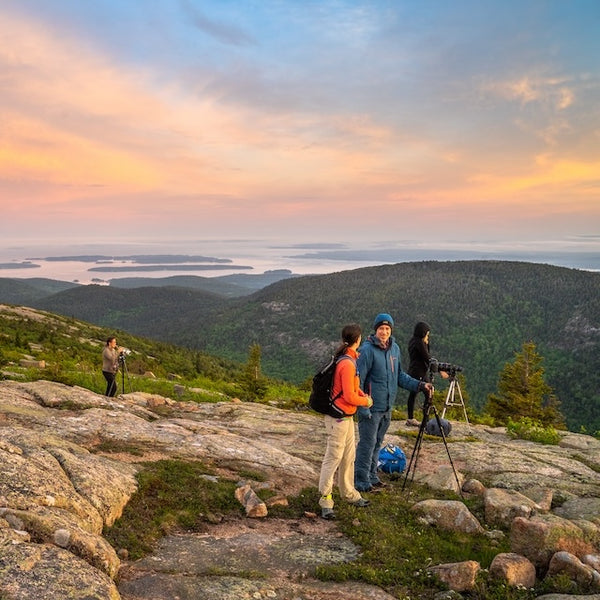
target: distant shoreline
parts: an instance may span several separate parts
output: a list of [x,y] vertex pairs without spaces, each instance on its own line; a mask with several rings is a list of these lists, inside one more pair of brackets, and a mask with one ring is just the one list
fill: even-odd
[[216,265],[189,265],[181,264],[177,265],[169,264],[159,264],[155,265],[143,265],[115,266],[109,265],[97,267],[92,267],[86,270],[92,272],[142,272],[167,271],[200,271],[204,270],[208,271],[213,270],[252,270],[253,266],[231,265],[226,265],[222,264]]
[[[193,249],[207,252],[211,254],[183,253],[152,252],[137,253],[115,252],[87,253],[81,251],[68,254],[68,248],[61,247],[61,254],[52,254],[52,247],[47,247],[48,252],[38,252],[35,259],[32,251],[22,247],[19,256],[13,248],[13,256],[8,256],[0,250],[0,278],[24,279],[34,277],[84,284],[101,284],[109,281],[91,275],[125,273],[131,276],[167,277],[172,274],[218,276],[246,273],[257,274],[284,269],[295,275],[325,274],[368,267],[407,262],[447,262],[480,260],[529,262],[600,273],[600,253],[587,249],[531,250],[518,248],[485,249],[473,247],[420,248],[416,247],[353,249],[336,246],[324,247],[270,246],[254,241],[244,245],[207,246]],[[232,256],[231,250],[238,251]],[[105,250],[112,246],[107,244]]]

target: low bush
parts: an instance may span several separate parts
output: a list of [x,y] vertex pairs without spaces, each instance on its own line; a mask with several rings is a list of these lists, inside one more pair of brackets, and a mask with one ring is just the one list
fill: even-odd
[[528,417],[523,417],[516,421],[508,420],[507,425],[507,433],[512,437],[536,442],[549,445],[558,445],[561,437],[559,433],[551,425],[545,426],[539,422]]

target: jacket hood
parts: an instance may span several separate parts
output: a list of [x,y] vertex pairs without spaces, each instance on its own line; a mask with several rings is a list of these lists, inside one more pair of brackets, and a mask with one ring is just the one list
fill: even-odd
[[425,322],[418,322],[415,326],[413,334],[414,337],[422,339],[426,334],[428,332],[431,330],[430,326]]

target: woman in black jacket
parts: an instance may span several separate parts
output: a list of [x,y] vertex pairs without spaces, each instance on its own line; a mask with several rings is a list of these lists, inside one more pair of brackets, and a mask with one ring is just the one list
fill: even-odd
[[[427,382],[429,379],[429,373],[430,353],[429,344],[430,326],[425,322],[418,322],[415,326],[413,334],[408,344],[409,366],[407,373],[416,379]],[[414,426],[419,426],[420,422],[414,418],[414,411],[415,401],[418,391],[414,392],[411,391],[408,397],[407,404],[408,419],[405,425]]]

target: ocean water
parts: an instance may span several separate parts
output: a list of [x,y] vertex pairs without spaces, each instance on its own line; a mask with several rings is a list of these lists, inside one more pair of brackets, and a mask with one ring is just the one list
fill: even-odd
[[111,279],[125,277],[166,277],[176,275],[192,275],[211,277],[240,273],[261,274],[267,271],[286,269],[295,274],[323,274],[369,266],[417,261],[496,260],[512,260],[548,264],[570,268],[600,272],[600,241],[594,240],[554,243],[498,243],[480,242],[427,245],[410,241],[366,243],[351,245],[344,243],[292,243],[280,240],[232,239],[228,240],[171,240],[131,241],[112,243],[86,241],[61,243],[55,241],[19,242],[6,243],[0,250],[0,277],[21,278],[41,277],[70,282],[105,284]]

